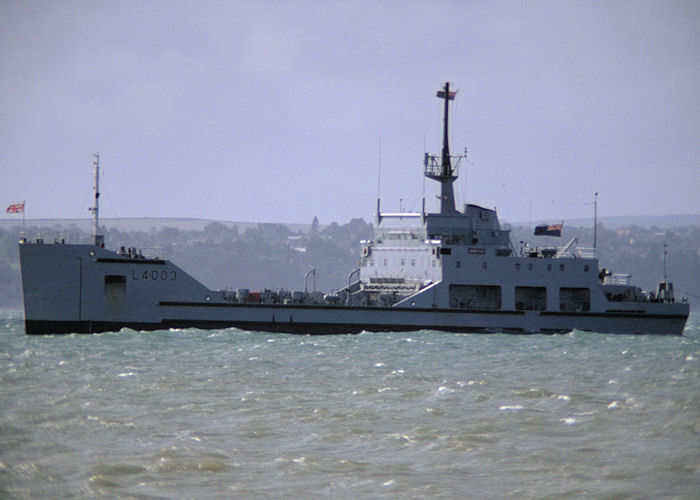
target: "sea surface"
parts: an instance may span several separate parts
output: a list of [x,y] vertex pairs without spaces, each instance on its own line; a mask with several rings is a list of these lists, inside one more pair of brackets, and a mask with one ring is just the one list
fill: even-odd
[[682,337],[595,334],[577,331],[562,335],[450,334],[433,331],[326,336],[300,336],[236,330],[174,330],[145,333],[130,330],[96,335],[25,336],[19,310],[0,312],[0,498],[127,498],[150,499],[193,498],[495,498],[697,498],[700,493],[700,315],[693,313]]

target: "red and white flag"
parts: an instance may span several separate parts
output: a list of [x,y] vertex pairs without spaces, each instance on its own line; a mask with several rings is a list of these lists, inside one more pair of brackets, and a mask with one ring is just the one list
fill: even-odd
[[13,204],[7,207],[6,212],[7,213],[24,213],[24,209],[25,203],[24,201],[21,203]]
[[534,234],[536,235],[561,237],[563,228],[563,222],[560,224],[548,225],[536,226]]

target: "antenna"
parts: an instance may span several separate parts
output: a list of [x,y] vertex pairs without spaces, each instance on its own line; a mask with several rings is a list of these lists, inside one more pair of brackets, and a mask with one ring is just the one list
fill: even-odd
[[593,247],[595,251],[597,247],[597,202],[599,193],[595,191],[594,200],[594,238]]
[[381,174],[381,167],[382,159],[381,152],[382,148],[381,139],[381,134],[379,137],[379,141],[378,148],[379,146],[378,159],[378,168],[377,191],[377,199],[376,224],[378,227],[381,220],[380,204]]
[[667,246],[668,246],[666,241],[664,241],[663,246],[664,251],[663,255],[663,259],[664,279],[664,283],[668,283],[667,276]]
[[[426,190],[425,176],[422,176],[422,202],[421,215],[421,219],[424,223],[425,217],[425,188]],[[426,153],[427,149],[426,142],[426,138],[425,133],[423,138],[424,146],[424,156]]]
[[92,155],[96,158],[93,163],[95,170],[94,193],[94,206],[88,209],[93,212],[94,224],[94,244],[97,246],[104,247],[104,236],[99,234],[99,199],[100,195],[99,190],[99,152]]
[[378,164],[377,195],[378,200],[380,197],[381,175],[382,155],[382,145],[381,136],[380,134],[378,141]]

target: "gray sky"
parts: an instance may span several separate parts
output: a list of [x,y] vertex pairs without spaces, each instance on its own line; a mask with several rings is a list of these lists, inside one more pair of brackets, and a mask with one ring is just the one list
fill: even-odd
[[[7,205],[26,199],[26,217],[87,217],[91,200],[92,152],[101,152],[103,217],[192,217],[243,221],[310,222],[316,214],[322,224],[361,217],[371,221],[376,204],[379,157],[383,211],[419,208],[423,192],[422,153],[440,151],[441,105],[434,92],[448,79],[459,91],[452,113],[451,150],[455,153],[468,146],[469,158],[455,186],[459,201],[497,207],[502,220],[565,219],[592,216],[594,191],[598,191],[600,216],[700,213],[700,1],[548,2],[434,1],[140,2],[8,2],[0,1],[0,203]],[[424,183],[429,209],[437,209],[433,181]]]

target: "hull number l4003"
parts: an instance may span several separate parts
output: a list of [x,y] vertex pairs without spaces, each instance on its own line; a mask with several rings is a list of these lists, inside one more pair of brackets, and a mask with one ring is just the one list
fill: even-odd
[[142,272],[140,271],[132,270],[131,276],[132,280],[171,281],[175,281],[177,277],[176,271],[172,270],[171,271],[161,270],[146,270]]

